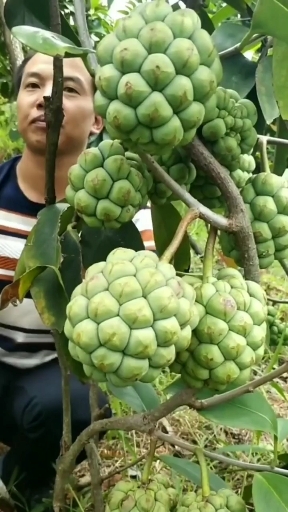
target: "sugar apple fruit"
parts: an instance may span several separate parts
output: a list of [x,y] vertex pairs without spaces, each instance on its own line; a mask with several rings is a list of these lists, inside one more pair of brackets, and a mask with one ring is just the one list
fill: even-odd
[[217,492],[211,491],[210,495],[204,499],[201,488],[196,492],[187,492],[180,500],[179,506],[177,507],[176,512],[248,512],[244,501],[232,491],[228,489],[222,489]]
[[[181,148],[175,148],[174,150],[161,156],[156,156],[154,157],[157,162],[169,175],[179,185],[185,190],[189,191],[190,186],[196,176],[196,170],[189,157],[185,151]],[[153,204],[164,204],[167,202],[179,200],[168,187],[164,183],[159,181],[155,176],[152,177],[153,183],[148,195]]]
[[196,292],[176,274],[174,267],[170,264],[159,261],[155,253],[147,250],[136,252],[130,249],[119,248],[110,252],[106,260],[92,265],[87,269],[83,282],[76,287],[67,306],[64,331],[69,341],[69,350],[72,357],[83,364],[84,373],[90,378],[99,382],[109,382],[117,386],[127,386],[136,381],[151,382],[157,378],[163,369],[173,363],[177,351],[185,350],[189,345],[191,338],[191,333],[199,319],[195,303]]
[[95,111],[105,120],[105,126],[111,137],[123,140],[132,150],[135,145],[148,153],[157,154],[164,153],[179,145],[187,145],[194,137],[197,129],[203,121],[205,112],[204,103],[213,95],[222,78],[222,67],[218,53],[208,32],[201,28],[201,20],[194,10],[187,8],[174,11],[166,0],[154,0],[138,6],[127,16],[117,20],[114,30],[103,38],[97,46],[98,67],[96,77]]
[[138,210],[147,204],[149,190],[152,185],[152,178],[138,156],[124,150],[123,146],[118,141],[106,140],[101,142],[97,148],[89,148],[81,153],[76,164],[71,166],[68,172],[68,185],[66,189],[66,201],[73,206],[79,215],[88,226],[100,228],[119,228],[122,224],[132,220]]
[[164,486],[155,482],[150,482],[146,487],[136,482],[124,480],[117,483],[108,494],[106,502],[105,512],[170,512],[171,508],[171,502],[169,494]]
[[[187,349],[177,354],[175,361],[169,366],[172,372],[181,374],[183,380],[191,387],[202,388],[204,385],[215,390],[224,390],[229,384],[240,385],[244,384],[250,380],[253,366],[261,361],[265,351],[267,328],[267,301],[265,292],[257,283],[245,280],[237,270],[226,268],[220,270],[215,277],[211,277],[203,284],[200,279],[197,283],[194,277],[190,282],[196,291],[196,303],[200,320],[192,335],[191,343]],[[189,283],[189,274],[182,278]]]
[[269,305],[268,308],[268,316],[267,320],[269,328],[269,346],[272,347],[278,346],[281,340],[284,331],[284,336],[282,346],[288,346],[288,327],[285,322],[280,319],[277,308],[273,306]]
[[[265,269],[272,265],[274,260],[281,261],[288,257],[288,183],[283,177],[270,173],[263,173],[263,172],[251,177],[241,192],[251,223],[257,250],[260,268]],[[233,259],[238,266],[242,266],[241,257],[236,245],[235,238],[233,234],[221,232],[219,240],[224,255]]]
[[[222,194],[220,190],[214,182],[206,175],[201,170],[197,170],[196,176],[190,188],[191,195],[205,206],[213,210],[219,210],[224,211],[226,208],[225,202]],[[222,170],[227,173],[232,179],[238,189],[241,190],[245,185],[255,169],[256,165],[255,159],[252,155],[244,154],[239,155],[239,168],[231,172],[225,168]]]
[[257,120],[257,110],[254,104],[248,99],[236,99],[235,92],[222,87],[218,87],[215,94],[215,99],[210,98],[210,104],[213,99],[216,104],[214,108],[210,106],[209,110],[206,113],[206,119],[199,130],[204,143],[209,150],[215,157],[219,163],[226,167],[231,171],[236,171],[240,165],[240,154],[249,154],[253,149],[257,141],[257,133],[254,127]]

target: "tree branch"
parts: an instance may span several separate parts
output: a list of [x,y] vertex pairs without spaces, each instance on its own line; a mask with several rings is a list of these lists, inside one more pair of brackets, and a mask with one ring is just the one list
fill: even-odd
[[[262,465],[250,463],[246,463],[233,458],[227,457],[226,456],[205,450],[203,450],[204,456],[212,460],[217,461],[230,466],[235,466],[240,468],[245,471],[264,472],[268,471],[268,472],[282,475],[288,477],[288,470],[283,469],[279,468],[275,468],[268,465]],[[198,447],[191,444],[178,438],[178,437],[166,434],[158,430],[155,434],[157,438],[172,445],[177,446],[192,453],[195,453],[195,451]]]
[[203,205],[191,196],[189,192],[185,191],[182,187],[175,182],[150,155],[148,155],[141,151],[137,151],[142,160],[147,166],[152,173],[163,183],[185,204],[191,209],[195,209],[199,211],[199,217],[209,223],[213,225],[219,229],[225,231],[230,231],[231,228],[229,220],[222,216],[213,212],[208,208]]
[[255,45],[255,43],[259,42],[259,43],[267,36],[262,36],[257,34],[253,36],[249,42],[249,43],[246,48],[241,49],[241,42],[227,49],[220,52],[219,51],[219,55],[222,59],[225,58],[230,57],[239,53],[241,53],[248,50],[248,48],[252,46],[250,45]]
[[258,135],[258,139],[261,140],[265,139],[267,144],[270,145],[288,145],[288,140],[286,139],[279,138],[275,137],[271,137],[260,135]]
[[89,441],[97,432],[111,430],[120,430],[128,432],[134,430],[139,432],[151,434],[155,430],[157,422],[170,414],[180,407],[186,406],[198,410],[204,410],[229,401],[246,393],[251,392],[261,386],[282,375],[288,371],[288,361],[275,370],[258,378],[251,382],[240,387],[205,400],[197,400],[195,397],[195,390],[190,389],[186,389],[176,394],[160,405],[156,408],[148,412],[135,414],[130,416],[118,418],[114,417],[95,422],[84,430],[80,434],[69,450],[62,458],[59,464],[55,482],[54,493],[54,510],[57,512],[64,506],[65,500],[65,485],[73,469],[77,457],[82,450]]
[[228,173],[217,161],[200,140],[196,137],[186,150],[190,152],[192,161],[196,167],[200,169],[211,178],[219,188],[222,193],[227,204],[232,226],[231,230],[234,232],[238,248],[240,252],[244,270],[245,278],[260,283],[260,277],[259,262],[251,224],[248,217],[245,206],[239,191]]
[[286,304],[288,304],[288,299],[280,299],[275,297],[267,296],[267,300],[273,303]]

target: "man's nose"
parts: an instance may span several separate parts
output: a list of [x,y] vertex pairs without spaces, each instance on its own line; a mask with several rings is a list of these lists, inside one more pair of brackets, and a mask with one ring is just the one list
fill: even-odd
[[53,86],[49,85],[45,87],[42,87],[39,91],[37,99],[37,108],[41,109],[44,108],[44,97],[47,96],[51,96],[52,92],[52,87]]

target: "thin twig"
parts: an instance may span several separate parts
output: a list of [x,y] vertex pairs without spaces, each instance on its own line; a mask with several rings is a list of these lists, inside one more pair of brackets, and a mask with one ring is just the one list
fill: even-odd
[[[90,48],[88,49],[93,49],[92,41],[90,37],[88,28],[87,23],[85,7],[85,2],[82,0],[74,0],[74,5],[75,19],[78,31],[80,41],[83,47]],[[91,70],[95,73],[98,65],[96,55],[94,54],[89,54],[87,58],[89,62]]]
[[[266,471],[286,476],[288,476],[288,470],[272,467],[268,465],[262,465],[250,463],[246,463],[233,458],[227,457],[217,453],[203,450],[203,454],[208,458],[212,460],[217,461],[230,466],[235,466],[240,468],[245,471],[262,472],[266,472]],[[178,447],[188,451],[188,452],[195,453],[195,451],[198,447],[191,444],[178,438],[178,437],[169,435],[159,431],[154,434],[158,437],[157,438],[172,445],[178,446]]]
[[259,140],[266,139],[267,144],[270,145],[288,145],[288,140],[286,139],[279,138],[275,137],[271,137],[260,135],[258,135],[258,138]]
[[178,226],[175,234],[171,242],[164,252],[161,257],[161,261],[169,263],[173,258],[179,247],[183,239],[187,232],[188,227],[193,221],[199,217],[199,212],[191,208],[185,215],[180,222]]
[[[232,56],[241,52],[247,51],[247,48],[243,48],[241,51],[241,42],[227,49],[220,52],[219,51],[219,56],[222,58],[226,58]],[[266,36],[261,36],[257,34],[253,36],[249,42],[249,46],[258,42],[260,43]]]
[[199,211],[199,217],[204,220],[213,225],[214,225],[219,229],[225,231],[230,231],[231,227],[228,219],[220,215],[213,212],[208,208],[203,205],[190,195],[190,193],[185,190],[170,177],[155,160],[155,159],[148,155],[143,152],[139,151],[139,155],[143,161],[147,166],[152,173],[163,183],[187,206],[192,209]]
[[267,300],[273,303],[286,304],[288,304],[288,299],[280,299],[275,297],[267,296]]
[[94,509],[94,512],[104,512],[105,508],[104,499],[101,486],[101,477],[99,465],[99,457],[97,448],[95,442],[92,437],[86,446],[86,451],[88,459],[91,478],[91,491]]

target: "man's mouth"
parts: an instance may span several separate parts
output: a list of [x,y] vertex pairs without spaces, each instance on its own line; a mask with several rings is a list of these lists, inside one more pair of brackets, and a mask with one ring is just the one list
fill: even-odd
[[46,126],[45,116],[44,115],[40,115],[36,117],[32,120],[32,124],[35,124],[39,126]]

